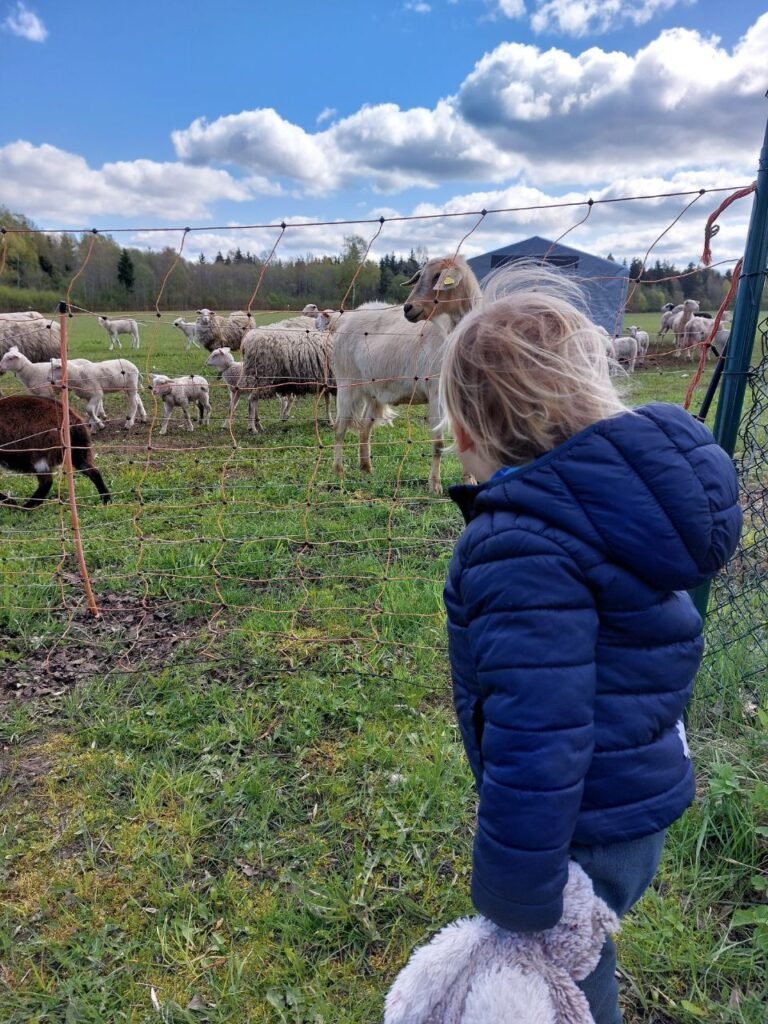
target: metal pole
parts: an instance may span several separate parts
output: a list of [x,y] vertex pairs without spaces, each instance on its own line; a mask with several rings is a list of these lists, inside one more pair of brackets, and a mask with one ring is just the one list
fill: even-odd
[[[716,441],[730,455],[734,455],[758,319],[768,257],[768,121],[759,160],[756,187],[735,306],[733,324],[727,347],[722,375],[723,382],[713,430]],[[690,592],[697,609],[704,618],[707,608],[710,586],[708,582]]]

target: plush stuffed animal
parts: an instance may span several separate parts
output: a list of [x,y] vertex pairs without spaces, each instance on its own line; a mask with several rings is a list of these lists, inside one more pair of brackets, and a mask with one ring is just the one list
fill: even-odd
[[596,968],[607,935],[618,930],[618,918],[594,892],[591,881],[579,865],[572,861],[564,894],[564,912],[557,926],[537,933],[514,933],[503,930],[482,916],[461,919],[443,928],[428,944],[416,950],[396,978],[386,998],[384,1024],[594,1024],[586,998],[576,984]]

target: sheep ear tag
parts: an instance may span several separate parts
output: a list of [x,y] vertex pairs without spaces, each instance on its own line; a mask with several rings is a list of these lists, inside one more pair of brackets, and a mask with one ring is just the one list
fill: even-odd
[[442,271],[434,287],[434,291],[450,290],[458,286],[462,279],[461,273],[455,268],[448,268]]

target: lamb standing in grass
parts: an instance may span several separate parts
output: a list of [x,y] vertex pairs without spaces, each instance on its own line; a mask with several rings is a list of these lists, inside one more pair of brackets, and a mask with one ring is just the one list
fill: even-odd
[[163,422],[159,432],[162,436],[167,433],[168,423],[175,407],[181,408],[188,431],[194,431],[194,426],[189,413],[190,402],[197,404],[200,425],[208,425],[211,409],[209,398],[209,384],[206,378],[198,375],[189,375],[177,378],[173,378],[160,374],[150,374],[151,388],[153,394],[162,398],[164,406]]
[[[51,490],[53,479],[52,471],[63,463],[65,450],[62,444],[63,407],[61,403],[49,398],[30,395],[16,395],[0,398],[0,465],[14,472],[36,475],[38,483],[37,489],[24,504],[0,492],[0,505],[29,509],[39,506]],[[90,434],[84,421],[74,410],[69,409],[69,425],[72,463],[74,468],[88,477],[97,489],[104,503],[110,502],[110,494],[99,471],[94,467]]]
[[60,331],[59,324],[34,311],[0,314],[0,357],[13,346],[26,355],[28,359],[35,363],[48,361],[52,356],[60,355]]
[[186,322],[182,317],[178,317],[173,322],[173,326],[179,329],[187,337],[187,344],[185,348],[185,352],[190,350],[194,346],[200,348],[204,347],[197,341],[197,322]]
[[627,330],[628,335],[634,337],[637,342],[638,348],[638,360],[641,365],[645,363],[645,359],[649,350],[650,340],[648,332],[640,329],[635,325],[631,325]]
[[[134,425],[137,411],[142,422],[147,422],[147,414],[138,392],[141,376],[137,367],[128,360],[120,358],[98,362],[82,359],[68,360],[68,386],[71,393],[86,401],[86,410],[92,429],[103,429],[106,424],[103,402],[104,393],[121,392],[126,393],[127,403],[125,430],[130,429]],[[51,359],[51,377],[55,385],[62,382],[61,359]]]
[[227,418],[223,421],[223,426],[227,427],[231,424],[240,396],[239,384],[243,365],[235,360],[229,347],[225,346],[214,350],[206,361],[206,365],[216,367],[220,372],[220,376],[229,390],[229,410]]
[[639,348],[637,339],[633,335],[628,335],[613,339],[613,346],[617,362],[625,364],[627,373],[634,373],[638,355]]
[[121,334],[129,335],[131,337],[132,347],[137,350],[140,348],[140,338],[137,320],[128,318],[122,319],[111,319],[105,316],[100,315],[98,318],[99,323],[106,331],[110,339],[109,350],[116,348],[121,349],[122,347],[119,336]]

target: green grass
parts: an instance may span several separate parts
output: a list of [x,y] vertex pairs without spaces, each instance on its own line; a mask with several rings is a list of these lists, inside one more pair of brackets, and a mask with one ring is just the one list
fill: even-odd
[[[441,598],[442,582],[461,520],[449,500],[426,495],[430,450],[421,408],[375,434],[373,477],[356,472],[351,437],[343,483],[331,474],[331,433],[306,399],[282,425],[274,401],[263,403],[264,436],[249,437],[242,406],[232,436],[221,427],[227,395],[215,386],[212,426],[186,434],[175,414],[166,437],[158,437],[159,409],[144,398],[153,423],[125,434],[119,427],[120,398],[108,395],[107,408],[116,421],[94,441],[99,465],[116,498],[105,508],[87,481],[77,481],[86,556],[104,620],[89,620],[73,560],[67,508],[54,502],[32,515],[0,511],[0,626],[7,640],[0,654],[0,674],[28,670],[25,686],[49,689],[35,700],[7,700],[0,716],[0,878],[0,1018],[5,1024],[175,1021],[368,1023],[381,1018],[383,992],[411,949],[439,925],[471,910],[468,895],[473,794],[451,706]],[[701,782],[698,802],[672,830],[658,881],[624,926],[620,939],[628,1022],[755,1024],[764,1020],[768,926],[764,913],[768,868],[768,693],[761,677],[745,693],[737,654],[719,665],[718,710],[710,700],[693,705],[690,730]],[[122,351],[145,372],[205,372],[203,352],[183,353],[185,341],[168,315],[144,327],[141,352]],[[664,359],[638,372],[629,384],[629,401],[681,401],[693,368],[686,362]],[[105,334],[88,318],[71,320],[72,355],[107,358]],[[24,495],[30,480],[4,473],[0,488]],[[445,480],[458,480],[458,462],[446,457]]]

